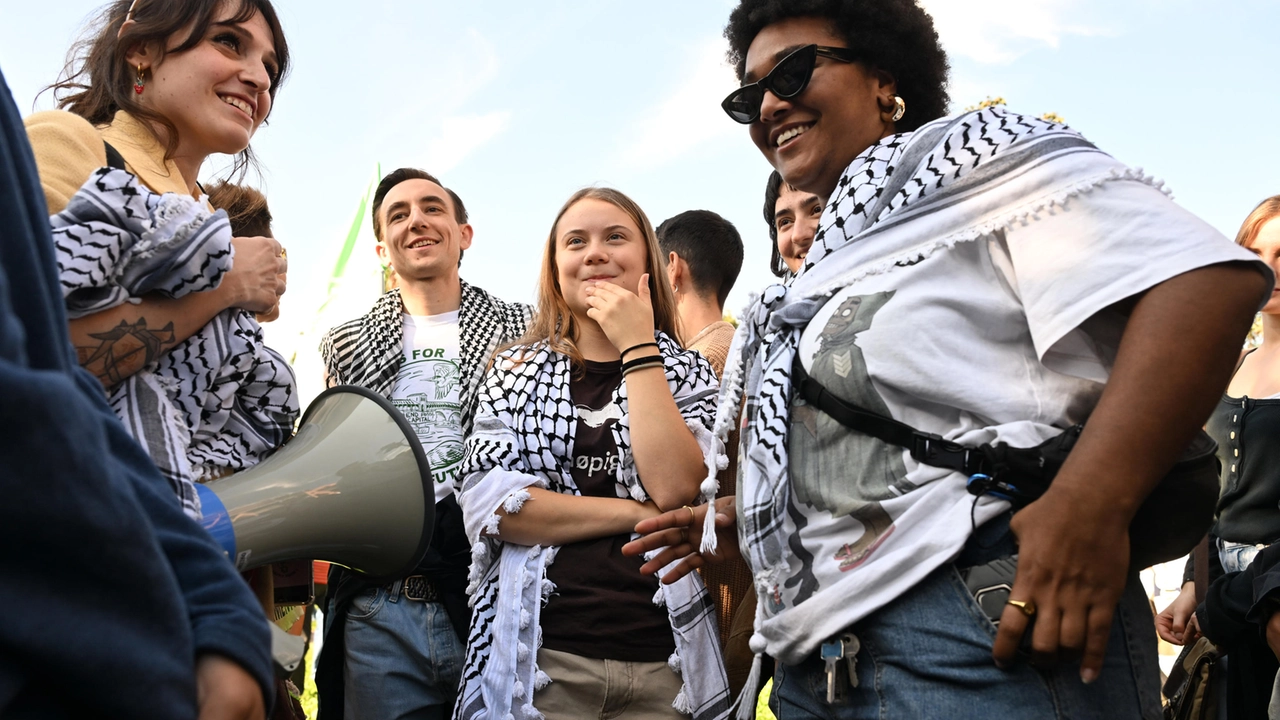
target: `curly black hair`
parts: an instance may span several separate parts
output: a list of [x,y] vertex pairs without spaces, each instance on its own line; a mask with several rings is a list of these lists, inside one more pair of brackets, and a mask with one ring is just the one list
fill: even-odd
[[868,67],[889,73],[897,82],[897,93],[906,103],[907,113],[896,125],[897,131],[909,131],[946,114],[950,100],[947,90],[949,66],[945,51],[941,47],[931,17],[912,0],[742,0],[732,12],[724,33],[730,44],[728,59],[735,67],[740,81],[745,73],[745,62],[748,48],[760,30],[769,25],[791,17],[816,17],[829,20],[835,31]]

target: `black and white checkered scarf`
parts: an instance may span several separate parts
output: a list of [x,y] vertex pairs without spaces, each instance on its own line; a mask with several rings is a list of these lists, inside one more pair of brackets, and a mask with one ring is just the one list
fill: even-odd
[[[398,287],[381,296],[367,314],[334,327],[321,340],[320,351],[325,364],[327,386],[350,384],[364,387],[390,398],[403,358],[403,305]],[[531,318],[532,308],[526,304],[505,302],[462,280],[459,315],[462,427],[464,436],[470,432],[477,393],[488,362],[498,347],[523,335]]]
[[[1153,182],[1139,171],[1126,168],[1065,126],[994,107],[932,122],[911,133],[886,137],[862,153],[844,172],[826,208],[803,271],[789,284],[769,286],[744,312],[724,373],[715,430],[722,439],[734,426],[740,401],[747,398],[742,420],[738,524],[741,549],[753,572],[760,603],[751,645],[758,658],[747,687],[752,687],[759,670],[759,653],[767,651],[784,662],[796,663],[815,638],[780,637],[770,631],[771,601],[786,575],[791,551],[785,526],[789,499],[788,430],[791,401],[791,367],[804,329],[821,307],[838,292],[860,278],[890,272],[959,243],[975,240],[1017,223],[1025,224],[1074,196],[1116,181]],[[702,552],[714,552],[715,533],[705,532]],[[750,716],[749,702],[741,703],[738,717]]]
[[[262,329],[250,313],[231,308],[109,391],[109,401],[130,433],[146,449],[162,473],[172,483],[186,513],[198,519],[201,513],[194,482],[253,466],[290,436],[299,410],[294,374],[285,360],[263,344]],[[224,212],[210,213],[190,197],[154,193],[124,170],[105,168],[95,171],[61,213],[50,217],[68,317],[83,317],[153,293],[175,298],[216,288],[232,263],[231,231]],[[149,341],[151,333],[134,333],[141,343]],[[124,325],[115,331],[129,333]]]
[[[569,358],[540,345],[515,347],[499,354],[482,385],[474,430],[467,438],[460,500],[473,553],[470,593],[474,609],[456,718],[467,720],[518,718],[525,720],[544,717],[534,708],[534,693],[550,680],[535,664],[540,642],[540,609],[555,587],[545,576],[558,548],[518,546],[481,534],[498,528],[498,509],[518,513],[531,485],[566,494],[581,494],[570,476],[578,417],[570,392],[571,367]],[[691,574],[673,585],[661,586],[653,602],[667,606],[677,647],[668,664],[682,676],[683,686],[672,707],[699,720],[726,718],[731,704],[721,657],[714,606],[700,578]],[[657,335],[674,401],[703,449],[721,461],[722,447],[710,434],[718,382],[709,364],[699,354],[684,350],[662,333]],[[621,383],[612,397],[625,414],[611,429],[621,459],[615,480],[617,497],[647,500],[630,448],[625,382]]]

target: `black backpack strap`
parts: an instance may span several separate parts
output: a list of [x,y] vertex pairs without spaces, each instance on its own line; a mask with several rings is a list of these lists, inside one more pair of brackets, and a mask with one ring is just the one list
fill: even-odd
[[906,424],[850,403],[834,395],[806,372],[798,356],[793,363],[792,376],[793,388],[798,395],[846,427],[908,450],[916,461],[928,465],[957,471],[969,476],[977,474],[989,474],[985,456],[981,449],[967,447],[944,439],[936,434],[922,432]]
[[111,145],[105,141],[102,141],[106,152],[107,166],[117,169],[126,170],[125,161],[121,154]]

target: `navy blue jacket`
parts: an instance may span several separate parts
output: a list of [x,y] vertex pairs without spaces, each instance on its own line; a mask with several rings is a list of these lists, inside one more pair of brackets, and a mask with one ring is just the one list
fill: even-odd
[[78,366],[68,335],[45,202],[24,128],[4,78],[0,73],[0,718],[195,718],[196,710],[195,661],[201,653],[217,653],[233,659],[259,679],[268,708],[272,699],[269,631],[260,606],[213,540],[180,510],[178,501],[142,449],[128,435],[108,406],[98,381]]

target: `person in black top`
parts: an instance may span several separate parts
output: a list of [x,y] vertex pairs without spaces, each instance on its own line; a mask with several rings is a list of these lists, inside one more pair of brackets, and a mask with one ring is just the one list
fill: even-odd
[[[700,579],[661,589],[656,577],[639,573],[644,559],[621,555],[637,522],[695,502],[706,474],[700,441],[709,442],[717,382],[707,360],[675,343],[675,314],[670,285],[653,275],[662,268],[654,231],[638,205],[614,189],[588,188],[572,196],[556,218],[544,256],[538,310],[527,336],[497,356],[481,388],[473,433],[467,438],[460,501],[473,550],[472,585],[473,616],[457,718],[545,716],[550,719],[607,715],[628,718],[726,717],[730,706],[713,606]],[[702,495],[714,497],[715,488],[702,486]]]
[[[1157,631],[1164,640],[1177,645],[1193,643],[1202,632],[1229,656],[1226,690],[1232,717],[1263,717],[1270,700],[1280,652],[1280,560],[1280,546],[1267,553],[1262,550],[1280,541],[1280,445],[1274,441],[1280,430],[1280,290],[1276,290],[1261,312],[1262,341],[1258,347],[1244,352],[1237,370],[1205,427],[1217,443],[1223,483],[1215,523],[1210,531],[1209,580],[1205,603],[1197,610],[1193,561],[1189,558],[1180,595],[1157,617]],[[1245,220],[1236,241],[1256,253],[1275,270],[1280,267],[1280,195],[1264,200]]]

